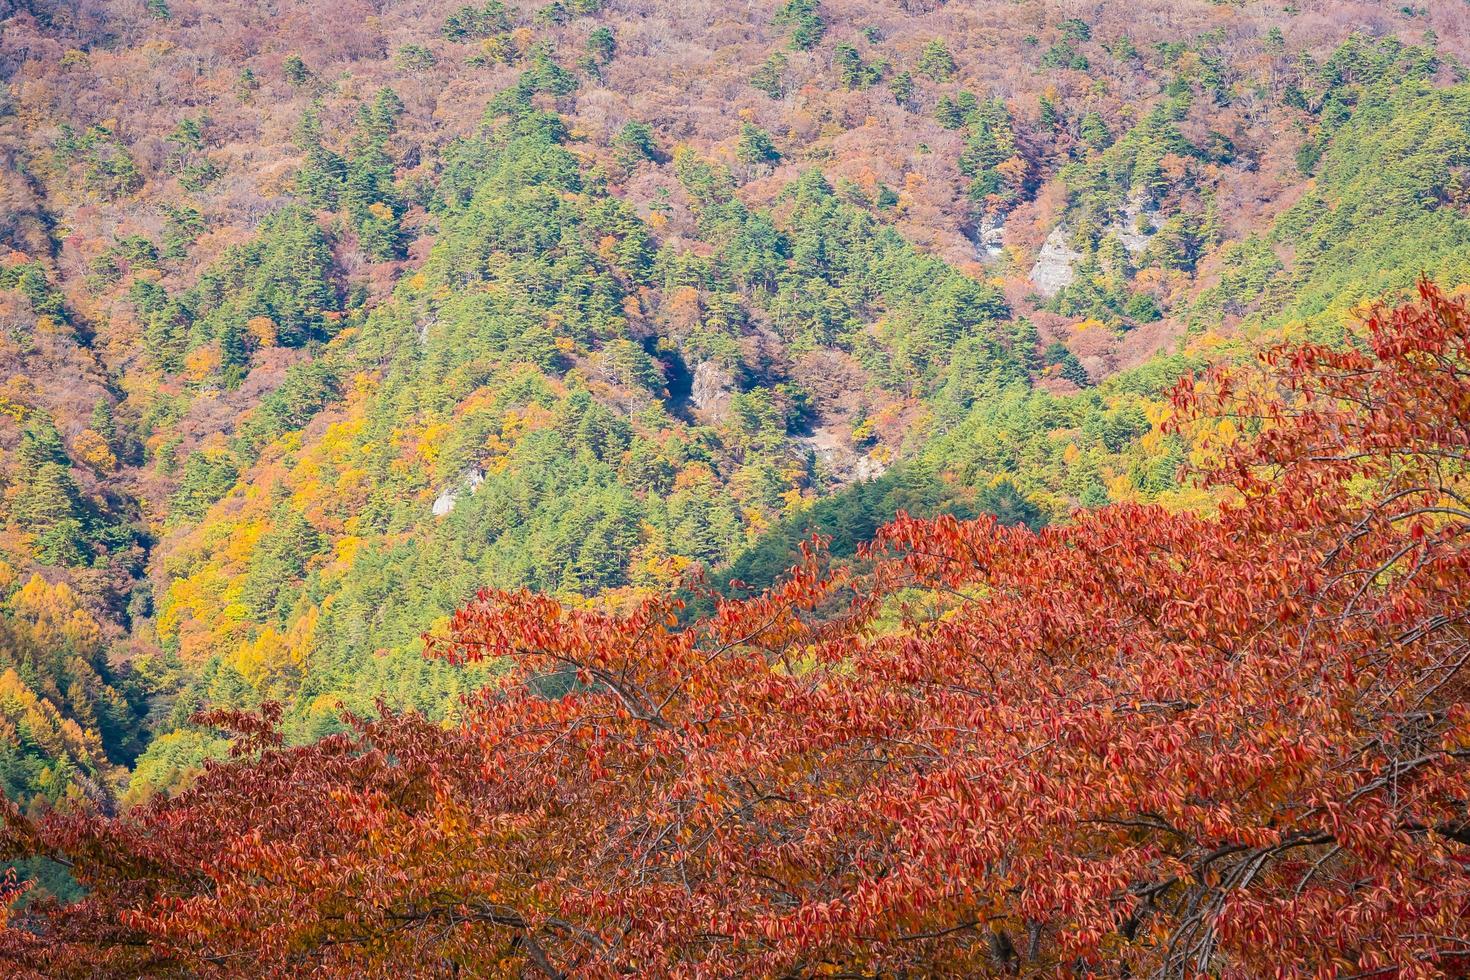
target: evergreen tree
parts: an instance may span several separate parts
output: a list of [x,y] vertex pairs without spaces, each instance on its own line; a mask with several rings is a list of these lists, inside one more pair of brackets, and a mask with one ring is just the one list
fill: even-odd
[[286,81],[294,86],[301,86],[306,84],[312,77],[309,69],[301,57],[296,54],[290,54],[283,63],[283,75]]
[[805,51],[814,47],[821,41],[827,30],[826,22],[820,14],[817,0],[788,0],[779,8],[775,17],[775,24],[791,27],[790,45],[793,49]]
[[301,579],[311,558],[321,549],[321,535],[299,511],[284,502],[272,509],[266,532],[251,553],[242,592],[244,601],[254,616],[270,619],[283,618],[295,600],[294,590],[288,587]]
[[480,40],[510,29],[510,21],[503,3],[498,0],[491,0],[481,6],[466,5],[449,14],[441,28],[441,35],[452,41]]
[[834,52],[834,66],[837,71],[839,80],[846,89],[860,89],[865,88],[879,81],[883,75],[884,67],[882,63],[869,64],[863,61],[856,48],[848,44],[838,45]]
[[788,66],[788,58],[784,53],[777,51],[771,54],[754,73],[751,79],[752,86],[765,93],[772,99],[782,98],[786,93],[785,73]]
[[629,171],[640,163],[658,159],[658,152],[652,128],[643,122],[629,121],[621,129],[613,142],[619,164]]
[[1111,144],[1111,134],[1105,122],[1100,114],[1093,110],[1087,113],[1081,121],[1079,128],[1079,135],[1085,144],[1095,150],[1104,150]]
[[46,564],[65,566],[83,565],[91,555],[87,534],[90,516],[69,467],[61,462],[47,461],[24,474],[21,492],[11,504],[11,519],[27,533],[33,535],[36,557]]
[[116,442],[117,437],[116,424],[111,404],[106,399],[100,399],[95,405],[90,416],[89,427],[103,437],[110,445]]
[[589,56],[598,64],[603,65],[610,63],[616,50],[616,42],[613,32],[605,26],[599,26],[589,34],[586,45]]
[[914,94],[914,82],[912,73],[905,71],[894,76],[890,82],[889,87],[898,105],[906,108],[911,106]]
[[773,163],[779,160],[781,156],[770,136],[766,131],[749,123],[743,123],[736,147],[736,155],[739,160],[750,165],[759,165]]
[[185,460],[178,487],[173,498],[174,511],[180,515],[195,520],[202,517],[210,505],[225,495],[233,485],[238,476],[238,469],[232,457],[223,453],[194,452]]
[[1081,387],[1088,387],[1091,383],[1089,376],[1075,355],[1059,341],[1055,341],[1043,352],[1043,362],[1050,366],[1060,366],[1057,375]]
[[21,432],[20,440],[15,452],[15,462],[23,473],[34,471],[47,464],[56,464],[67,468],[72,464],[59,432],[49,416],[44,413],[34,413]]
[[348,175],[346,161],[338,154],[324,147],[318,113],[313,109],[303,114],[296,133],[296,143],[307,154],[296,176],[296,193],[312,208],[322,210],[336,209]]
[[916,70],[918,74],[937,82],[949,81],[957,69],[956,62],[942,39],[935,38],[928,43],[922,51]]

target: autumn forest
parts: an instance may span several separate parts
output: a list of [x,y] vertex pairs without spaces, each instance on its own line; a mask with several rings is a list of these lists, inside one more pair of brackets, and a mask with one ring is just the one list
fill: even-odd
[[1470,3],[1309,0],[0,0],[0,975],[20,977],[1470,977]]

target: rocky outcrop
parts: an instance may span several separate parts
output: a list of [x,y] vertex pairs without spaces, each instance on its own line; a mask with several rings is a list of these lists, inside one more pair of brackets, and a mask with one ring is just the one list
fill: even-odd
[[1004,252],[1005,219],[999,216],[993,217],[987,216],[980,222],[974,238],[979,258],[983,261],[996,259]]
[[432,516],[439,517],[447,515],[453,510],[461,496],[466,493],[473,493],[484,481],[484,472],[478,468],[470,468],[462,472],[454,484],[444,490],[434,501],[431,508]]
[[[1030,272],[1029,278],[1037,294],[1049,300],[1075,280],[1074,264],[1082,255],[1070,246],[1071,229],[1059,224],[1047,237]],[[1116,235],[1130,255],[1137,256],[1145,251],[1158,224],[1154,213],[1145,209],[1142,198],[1135,194],[1126,204],[1122,213],[1107,227],[1107,233]]]
[[690,392],[690,402],[697,411],[717,420],[723,412],[734,389],[734,379],[728,371],[713,361],[703,361],[696,366],[693,376]]
[[1029,278],[1037,294],[1048,299],[1054,296],[1074,280],[1073,263],[1082,256],[1069,243],[1071,233],[1064,225],[1058,225],[1047,237],[1030,272]]
[[1141,196],[1134,195],[1129,201],[1124,210],[1121,220],[1114,223],[1109,229],[1115,233],[1130,255],[1136,256],[1145,251],[1158,225],[1154,212],[1146,211]]
[[885,464],[869,455],[863,455],[857,458],[853,471],[855,479],[860,482],[874,479],[884,474],[887,468]]
[[870,455],[860,454],[834,430],[823,426],[816,426],[809,435],[797,437],[797,441],[811,451],[820,468],[834,481],[843,485],[876,478],[886,472],[886,465]]

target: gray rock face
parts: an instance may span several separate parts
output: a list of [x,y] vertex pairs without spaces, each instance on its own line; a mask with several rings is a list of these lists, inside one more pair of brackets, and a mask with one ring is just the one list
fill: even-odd
[[1031,282],[1037,293],[1046,298],[1052,298],[1062,289],[1071,284],[1074,278],[1073,263],[1082,256],[1069,245],[1070,231],[1060,224],[1048,236],[1044,242],[1029,276]]
[[442,492],[434,501],[431,508],[432,516],[441,517],[451,513],[463,493],[473,493],[484,481],[484,473],[476,466],[463,471],[453,485]]
[[810,435],[798,437],[797,442],[809,449],[818,463],[831,479],[842,485],[873,479],[883,474],[886,470],[885,464],[867,454],[859,454],[842,438],[834,431],[824,426],[817,426]]
[[[1114,231],[1130,255],[1138,255],[1146,249],[1158,224],[1155,213],[1145,211],[1141,197],[1136,195],[1129,200],[1120,221],[1115,221],[1110,230]],[[1149,229],[1146,233],[1138,230],[1141,225]]]
[[712,361],[703,361],[696,366],[692,381],[690,400],[695,409],[701,412],[716,415],[722,412],[733,390],[733,379],[727,371]]
[[980,222],[977,239],[977,250],[982,260],[995,259],[1003,253],[1005,223],[1002,217],[987,217]]
[[[1073,265],[1082,255],[1069,245],[1071,231],[1063,225],[1057,225],[1045,240],[1029,276],[1037,294],[1048,299],[1073,282],[1075,277]],[[1145,211],[1141,197],[1134,195],[1128,202],[1123,211],[1108,227],[1107,232],[1116,235],[1130,255],[1139,255],[1146,249],[1158,224],[1154,213]]]
[[887,468],[885,464],[869,455],[863,455],[857,459],[854,469],[855,479],[860,482],[875,479],[883,474]]

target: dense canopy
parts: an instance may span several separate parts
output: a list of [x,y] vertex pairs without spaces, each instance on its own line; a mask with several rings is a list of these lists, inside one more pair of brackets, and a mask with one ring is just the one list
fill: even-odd
[[0,13],[0,971],[49,975],[976,975],[1468,975],[1462,536],[1466,516],[1464,299],[1470,279],[1470,3],[1369,0],[1133,0],[1126,4],[1038,0],[10,0]]
[[1470,610],[1470,308],[1424,283],[1419,303],[1373,314],[1356,345],[1275,348],[1254,368],[1219,369],[1174,391],[1172,428],[1214,430],[1212,463],[1199,475],[1223,494],[1218,512],[1202,517],[1118,504],[1038,532],[982,520],[903,518],[883,529],[857,562],[831,564],[815,551],[770,591],[684,624],[678,598],[655,597],[622,614],[566,607],[543,595],[482,591],[429,646],[451,664],[490,660],[509,665],[448,727],[390,713],[307,747],[281,747],[278,708],[200,718],[234,731],[234,759],[210,763],[189,789],[112,818],[74,813],[7,821],[7,851],[65,859],[89,893],[70,907],[37,902],[12,918],[3,949],[13,965],[50,975],[99,971],[231,975],[242,962],[285,977],[310,969],[345,976],[405,969],[539,975],[873,975],[1102,970],[1113,975],[1265,974],[1460,975],[1470,949],[1470,746],[1465,627]]

